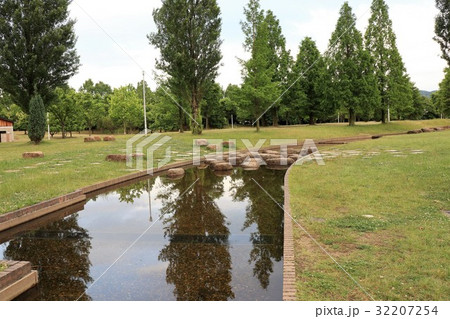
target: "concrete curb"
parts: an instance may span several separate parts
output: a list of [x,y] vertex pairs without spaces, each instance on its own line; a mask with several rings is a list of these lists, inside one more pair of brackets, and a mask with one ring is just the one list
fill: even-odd
[[296,283],[294,249],[293,224],[290,203],[289,178],[290,171],[295,166],[291,166],[287,171],[285,175],[284,182],[284,253],[283,258],[284,262],[283,269],[283,301],[296,301]]
[[0,301],[8,301],[12,300],[20,295],[34,286],[38,283],[38,276],[37,271],[33,271],[31,267],[31,263],[29,262],[6,261],[8,268],[0,273]]

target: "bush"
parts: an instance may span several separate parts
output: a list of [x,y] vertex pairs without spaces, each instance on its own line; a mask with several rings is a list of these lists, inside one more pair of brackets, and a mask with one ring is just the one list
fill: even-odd
[[38,144],[42,141],[45,135],[46,127],[46,120],[45,107],[42,99],[40,95],[36,95],[31,98],[29,110],[30,111],[29,118],[28,131],[28,135],[30,139],[33,143]]

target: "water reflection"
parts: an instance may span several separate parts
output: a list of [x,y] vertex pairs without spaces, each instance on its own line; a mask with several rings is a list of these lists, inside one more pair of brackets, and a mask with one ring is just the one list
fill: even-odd
[[263,289],[267,289],[270,283],[270,276],[273,272],[273,263],[282,261],[283,254],[283,214],[281,208],[261,189],[260,184],[278,203],[282,203],[284,194],[282,187],[283,183],[283,175],[276,171],[267,170],[265,175],[258,171],[253,171],[243,172],[242,170],[235,173],[232,178],[233,182],[234,200],[239,201],[249,200],[249,204],[246,208],[246,219],[242,229],[244,230],[255,224],[257,230],[251,233],[251,241],[253,247],[250,254],[249,263],[254,264],[253,275],[257,277]]
[[214,200],[220,198],[224,193],[223,177],[219,177],[202,170],[195,169],[188,172],[184,179],[176,181],[165,180],[163,189],[157,197],[162,200],[163,206],[161,211],[165,237],[169,238],[169,244],[162,249],[159,255],[160,260],[169,263],[166,273],[166,282],[175,286],[174,294],[178,300],[212,300],[216,301],[234,299],[235,297],[231,285],[232,274],[231,259],[228,239],[230,234],[226,218]]
[[[246,172],[237,168],[231,176],[217,176],[210,169],[202,170],[195,168],[186,171],[185,177],[177,181],[159,177],[135,183],[96,197],[87,202],[82,210],[67,217],[40,222],[38,230],[16,233],[13,239],[0,246],[0,258],[30,261],[39,271],[40,282],[36,294],[23,298],[31,300],[74,300],[84,293],[94,278],[98,278],[124,250],[152,224],[152,228],[81,299],[84,300],[281,300],[282,292],[283,212],[252,179],[257,181],[280,203],[283,199],[283,172],[264,169]],[[1,242],[9,239],[2,237]]]
[[[78,213],[52,223],[36,231],[33,231],[11,240],[4,253],[4,257],[11,260],[19,260],[30,261],[34,267],[39,271],[38,300],[57,301],[55,300],[68,301],[76,300],[80,295],[84,293],[89,283],[93,280],[90,276],[90,269],[91,263],[89,259],[89,255],[91,247],[90,237],[87,231],[78,225]],[[80,300],[92,300],[88,295],[84,295]]]

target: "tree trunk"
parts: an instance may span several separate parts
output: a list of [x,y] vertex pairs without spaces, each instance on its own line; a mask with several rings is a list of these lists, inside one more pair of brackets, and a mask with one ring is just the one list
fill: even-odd
[[313,115],[314,114],[310,114],[309,117],[309,125],[313,126],[313,125],[317,124],[315,123],[315,119]]
[[382,118],[382,123],[385,124],[387,123],[387,116],[386,111],[387,110],[383,109],[381,111],[382,116],[381,114]]
[[92,136],[93,132],[93,128],[91,127],[89,127],[89,136]]
[[201,123],[199,120],[200,118],[199,113],[200,115],[199,105],[197,100],[197,96],[195,92],[192,95],[192,113],[193,117],[192,130],[193,135],[201,135],[202,133],[202,128]]
[[276,109],[274,109],[273,118],[273,125],[274,127],[278,127],[279,125],[278,110]]
[[260,132],[260,120],[257,120],[256,123],[256,132]]
[[126,135],[127,134],[126,129],[126,125],[124,122],[124,135]]
[[183,110],[180,107],[178,108],[179,112],[179,131],[180,133],[184,133],[184,114]]
[[65,126],[63,123],[61,126],[62,135],[62,139],[65,139],[66,137]]
[[350,108],[349,111],[349,126],[355,126],[356,124],[356,113],[354,109],[352,108]]
[[205,120],[206,120],[205,129],[208,130],[210,129],[209,122],[209,117],[206,117]]

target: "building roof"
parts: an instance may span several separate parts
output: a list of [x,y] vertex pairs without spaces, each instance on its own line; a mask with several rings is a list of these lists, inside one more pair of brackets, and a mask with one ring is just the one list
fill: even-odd
[[1,120],[12,123],[13,125],[14,123],[14,122],[8,119],[1,117],[0,116],[0,120]]

